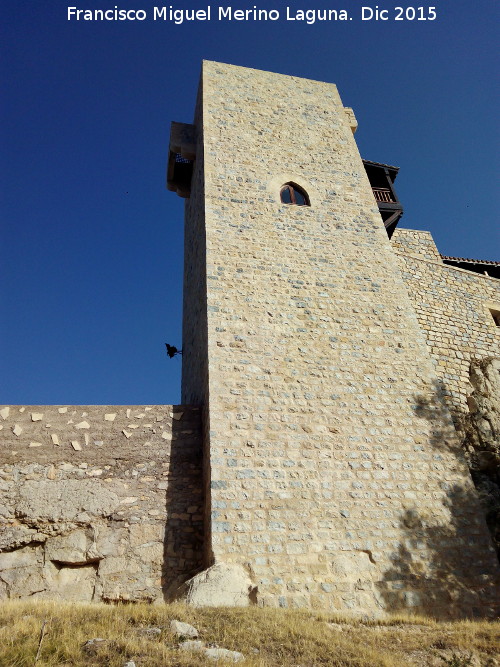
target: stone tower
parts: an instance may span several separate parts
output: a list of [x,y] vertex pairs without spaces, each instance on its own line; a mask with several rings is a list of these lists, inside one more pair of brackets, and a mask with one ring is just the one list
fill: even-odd
[[[251,584],[250,600],[263,604],[376,612],[409,608],[444,616],[490,613],[494,605],[493,577],[497,567],[490,541],[423,336],[385,230],[353,134],[356,123],[351,110],[343,107],[336,85],[204,61],[194,124],[173,123],[167,186],[186,198],[182,403],[204,406],[205,527],[206,565],[224,564],[245,570]],[[286,184],[304,197],[303,205],[281,201]]]

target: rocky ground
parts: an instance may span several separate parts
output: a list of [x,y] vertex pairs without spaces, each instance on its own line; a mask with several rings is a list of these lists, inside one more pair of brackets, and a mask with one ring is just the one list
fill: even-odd
[[0,609],[0,663],[1,667],[70,665],[74,666],[139,667],[191,666],[235,663],[256,667],[310,667],[324,665],[343,667],[499,667],[500,623],[464,621],[453,623],[439,623],[422,617],[410,619],[401,617],[377,622],[360,619],[349,619],[331,614],[258,608],[236,609],[196,609],[180,605],[151,605],[139,604],[119,606],[38,602],[7,602]]

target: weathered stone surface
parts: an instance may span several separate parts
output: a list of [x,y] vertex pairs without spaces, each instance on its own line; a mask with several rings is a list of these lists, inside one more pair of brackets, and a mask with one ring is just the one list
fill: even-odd
[[155,571],[154,564],[149,564],[149,567],[143,568],[140,562],[128,556],[129,557],[108,557],[100,562],[98,573],[99,580],[96,586],[96,593],[98,597],[106,601],[155,601],[163,596],[159,586],[159,581],[156,577],[152,576]]
[[157,523],[137,523],[139,524],[134,524],[129,528],[130,540],[130,547],[138,547],[142,545],[148,545],[151,543],[163,541],[163,532],[159,528]]
[[13,580],[9,582],[9,598],[22,598],[35,596],[36,594],[45,590],[46,582],[43,576],[39,571],[33,570],[26,568],[21,568],[23,569],[9,571],[12,573],[16,572],[17,576]]
[[[94,524],[96,552],[103,557],[110,556],[122,556],[126,554],[129,546],[129,530],[136,526],[135,524],[128,529],[113,525],[108,527],[106,524]],[[162,534],[161,528],[157,526],[158,534]]]
[[45,544],[45,556],[46,560],[55,561],[68,564],[82,564],[97,560],[99,560],[97,548],[90,531],[80,530],[75,530],[68,535],[49,538]]
[[337,581],[353,582],[365,579],[373,581],[381,576],[379,569],[371,561],[369,556],[366,552],[358,551],[346,551],[337,555],[332,559],[331,566],[332,577]]
[[88,601],[92,600],[96,576],[96,567],[57,567],[49,561],[43,561],[46,556],[43,545],[25,547],[8,552],[0,553],[0,578],[5,584],[5,597],[20,598],[29,596],[58,598],[62,599]]
[[124,574],[128,575],[140,573],[141,569],[138,562],[127,557],[116,557],[110,556],[101,562],[99,568],[100,577],[106,577],[109,575]]
[[39,546],[33,547],[26,547],[9,552],[0,554],[0,579],[6,584],[8,597],[15,598],[27,597],[45,589],[45,581],[42,573],[43,559],[43,547]]
[[182,598],[189,604],[193,606],[229,606],[244,607],[252,604],[256,586],[252,582],[247,572],[241,565],[219,563],[196,575],[185,584],[179,592]]
[[197,638],[199,634],[197,629],[190,624],[175,620],[172,620],[170,624],[170,631],[175,635],[179,637],[183,637],[195,639]]
[[205,648],[203,642],[199,640],[188,640],[179,644],[179,649],[184,651],[203,652],[205,651]]
[[39,593],[36,597],[49,598],[59,598],[63,600],[78,601],[84,601],[89,602],[93,600],[95,587],[97,576],[97,568],[91,565],[76,567],[57,567],[48,563],[44,569],[44,574],[46,583],[44,591]]
[[164,559],[164,545],[158,541],[157,542],[141,545],[133,548],[133,552],[138,558],[142,562],[156,565],[160,567]]
[[32,567],[38,565],[42,560],[42,555],[43,551],[41,547],[34,547],[30,546],[28,547],[22,548],[7,552],[0,553],[0,571],[16,568]]
[[41,480],[39,481],[27,481],[19,490],[20,500],[17,506],[17,514],[32,522],[48,521],[52,522],[79,521],[79,515],[83,512],[89,515],[100,517],[110,516],[119,504],[119,497],[111,491],[99,480],[59,480],[49,481]]
[[209,659],[215,661],[222,660],[232,662],[239,662],[245,659],[242,653],[222,648],[206,648],[204,652],[205,656]]

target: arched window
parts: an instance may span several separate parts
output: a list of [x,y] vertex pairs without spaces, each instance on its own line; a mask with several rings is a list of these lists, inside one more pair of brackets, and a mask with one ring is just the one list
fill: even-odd
[[280,191],[280,198],[282,203],[288,204],[292,204],[302,206],[310,206],[309,198],[307,194],[304,190],[294,183],[290,182],[283,185]]

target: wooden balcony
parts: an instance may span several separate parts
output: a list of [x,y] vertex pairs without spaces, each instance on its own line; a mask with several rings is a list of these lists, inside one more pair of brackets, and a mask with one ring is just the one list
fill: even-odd
[[373,194],[386,229],[387,233],[390,239],[403,213],[403,208],[398,198],[394,188],[394,182],[398,172],[398,168],[386,164],[363,160],[363,163],[371,186]]
[[387,188],[372,187],[372,188],[376,201],[379,202],[396,203],[392,193],[391,189]]

